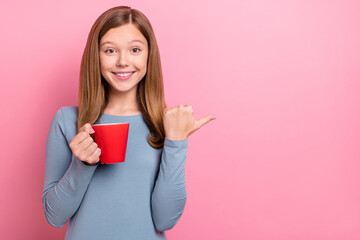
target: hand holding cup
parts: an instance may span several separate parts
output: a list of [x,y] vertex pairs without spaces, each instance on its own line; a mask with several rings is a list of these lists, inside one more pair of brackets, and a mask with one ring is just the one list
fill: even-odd
[[96,131],[94,131],[89,123],[86,123],[85,125],[80,128],[78,134],[70,141],[69,146],[75,156],[81,161],[85,164],[88,165],[95,166],[100,160],[101,150],[90,135],[94,133]]

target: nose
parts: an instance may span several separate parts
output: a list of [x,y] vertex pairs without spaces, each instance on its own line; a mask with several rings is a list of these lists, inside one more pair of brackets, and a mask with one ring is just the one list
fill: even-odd
[[118,67],[124,67],[128,66],[128,61],[126,53],[127,52],[123,52],[118,55],[117,64]]

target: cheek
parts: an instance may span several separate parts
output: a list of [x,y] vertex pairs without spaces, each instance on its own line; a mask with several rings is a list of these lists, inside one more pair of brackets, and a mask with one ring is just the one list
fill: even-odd
[[144,71],[146,71],[147,65],[147,57],[142,57],[144,58],[138,59],[137,64],[140,69]]
[[100,56],[99,61],[100,59],[100,66],[101,70],[104,70],[105,69],[105,65],[106,63],[103,57]]
[[110,68],[111,67],[113,63],[111,62],[113,62],[111,58],[104,56],[100,56],[100,64],[101,70],[105,70]]

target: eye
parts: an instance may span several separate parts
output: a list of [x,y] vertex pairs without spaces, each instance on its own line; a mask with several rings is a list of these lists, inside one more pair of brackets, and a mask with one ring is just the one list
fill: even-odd
[[113,49],[108,49],[104,51],[107,53],[114,53],[116,51]]
[[[135,53],[137,53],[141,51],[139,48],[133,48],[132,50],[137,49],[138,51],[135,51]],[[133,52],[134,52],[134,51]]]

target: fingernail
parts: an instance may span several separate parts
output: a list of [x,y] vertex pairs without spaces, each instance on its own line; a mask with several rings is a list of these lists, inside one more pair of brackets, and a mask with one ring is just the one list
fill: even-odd
[[215,120],[216,118],[216,116],[212,116],[211,120]]
[[91,128],[90,131],[91,135],[92,134],[96,132],[92,129],[94,128]]

